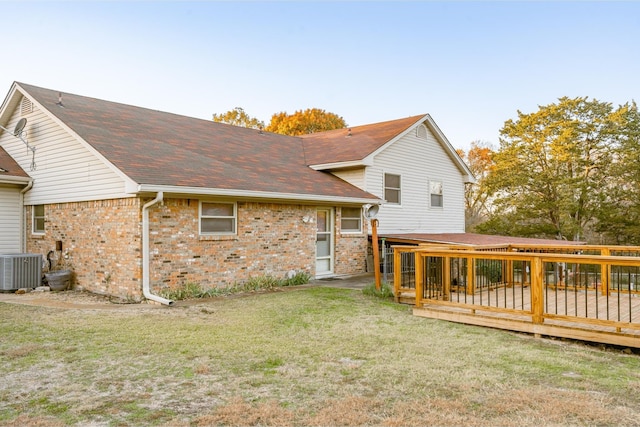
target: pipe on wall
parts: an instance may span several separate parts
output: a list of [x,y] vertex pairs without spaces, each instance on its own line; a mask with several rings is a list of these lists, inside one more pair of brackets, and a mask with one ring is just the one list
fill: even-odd
[[150,300],[158,302],[162,304],[170,306],[173,305],[174,301],[167,299],[151,293],[150,288],[150,258],[149,235],[149,208],[158,203],[163,202],[163,192],[158,192],[155,198],[142,207],[143,220],[142,239],[142,247],[143,291],[144,297]]
[[27,186],[20,191],[20,204],[21,208],[20,215],[20,223],[23,228],[23,232],[21,234],[20,248],[21,252],[26,252],[27,246],[27,232],[24,227],[27,217],[25,209],[26,209],[24,202],[25,194],[32,189],[34,184],[34,180],[32,179],[28,182]]

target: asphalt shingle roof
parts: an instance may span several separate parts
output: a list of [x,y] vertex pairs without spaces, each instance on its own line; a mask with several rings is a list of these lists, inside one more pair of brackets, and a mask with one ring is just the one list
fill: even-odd
[[302,139],[265,132],[128,105],[65,93],[59,106],[59,92],[30,85],[18,83],[28,94],[70,128],[133,181],[140,184],[211,188],[232,190],[358,198],[377,200],[374,196],[328,173],[312,170],[305,161]]
[[18,164],[1,146],[0,149],[0,178],[8,176],[29,178],[29,176]]
[[389,121],[311,134],[300,136],[304,140],[305,156],[306,160],[309,165],[356,161],[363,159],[422,119],[426,115],[420,115]]

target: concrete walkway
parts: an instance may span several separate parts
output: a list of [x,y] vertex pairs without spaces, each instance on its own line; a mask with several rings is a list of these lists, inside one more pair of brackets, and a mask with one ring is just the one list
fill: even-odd
[[344,277],[334,277],[323,279],[315,279],[310,281],[309,285],[315,285],[329,287],[352,289],[362,289],[368,285],[373,284],[375,280],[373,273],[367,273],[363,274]]

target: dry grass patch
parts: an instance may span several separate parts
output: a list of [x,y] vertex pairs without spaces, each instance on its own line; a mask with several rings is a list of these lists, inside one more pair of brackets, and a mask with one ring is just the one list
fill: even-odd
[[0,304],[0,425],[36,424],[87,425],[222,425],[335,426],[504,425],[636,425],[640,415],[640,356],[590,347],[576,343],[533,339],[519,334],[414,317],[408,308],[351,290],[324,288],[304,289],[202,300],[172,307],[119,306],[119,310],[61,309]]
[[611,399],[596,395],[558,390],[551,393],[547,390],[512,390],[507,394],[497,393],[454,400],[439,398],[393,402],[388,402],[380,399],[351,396],[315,403],[313,407],[292,409],[282,407],[275,401],[250,403],[238,398],[218,407],[210,414],[198,417],[194,423],[199,426],[257,426],[362,426],[419,427],[427,425],[448,426],[483,426],[490,425],[511,426],[570,425],[597,425],[602,426],[637,425],[634,412],[615,406]]
[[0,352],[0,355],[9,359],[17,359],[29,356],[41,351],[46,347],[38,344],[25,344],[16,347],[7,349]]
[[234,398],[228,403],[217,408],[211,415],[202,416],[195,418],[195,425],[204,427],[211,426],[280,426],[284,427],[296,425],[294,412],[281,407],[278,402],[274,401],[263,402],[255,404],[251,404],[239,398]]

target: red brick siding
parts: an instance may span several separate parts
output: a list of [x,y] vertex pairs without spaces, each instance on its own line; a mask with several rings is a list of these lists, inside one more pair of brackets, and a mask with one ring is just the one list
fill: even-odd
[[68,261],[74,272],[74,281],[77,287],[97,293],[122,297],[141,298],[141,222],[140,200],[136,198],[110,200],[45,205],[45,233],[43,237],[31,234],[31,207],[27,207],[27,252],[45,254],[56,248],[55,241],[62,241],[64,253],[68,254]]
[[[315,273],[315,243],[316,223],[301,220],[306,216],[315,218],[316,206],[244,202],[237,202],[237,234],[230,236],[201,236],[199,232],[199,199],[167,199],[150,208],[150,283],[152,292],[158,293],[165,287],[175,288],[186,283],[197,283],[204,287],[227,286],[266,274],[283,279],[288,271]],[[76,286],[94,292],[128,298],[141,299],[142,289],[141,206],[148,200],[128,199],[46,205],[45,210],[45,236],[33,236],[30,231],[31,209],[28,207],[28,251],[45,254],[55,248],[55,240],[61,240],[74,270]],[[335,220],[335,274],[352,274],[365,272],[367,239],[365,234],[340,234],[340,209],[336,208]]]
[[[150,212],[151,280],[152,286],[176,287],[190,282],[197,283],[204,287],[223,287],[243,282],[251,278],[266,275],[282,278],[290,271],[303,272],[315,275],[315,240],[316,222],[304,222],[303,217],[315,218],[316,210],[314,206],[244,202],[237,202],[237,233],[232,236],[207,236],[199,234],[199,200],[168,199],[162,206],[153,206]],[[366,238],[365,234],[342,237],[336,233],[336,274],[352,274],[364,272],[366,268]],[[336,214],[336,230],[339,230],[339,220]]]
[[340,275],[346,275],[366,272],[366,259],[368,242],[368,238],[365,233],[367,229],[367,225],[364,219],[362,221],[363,233],[342,233],[340,228],[341,220],[341,209],[338,208],[336,214],[336,230],[335,237],[336,241],[335,248],[335,274]]

